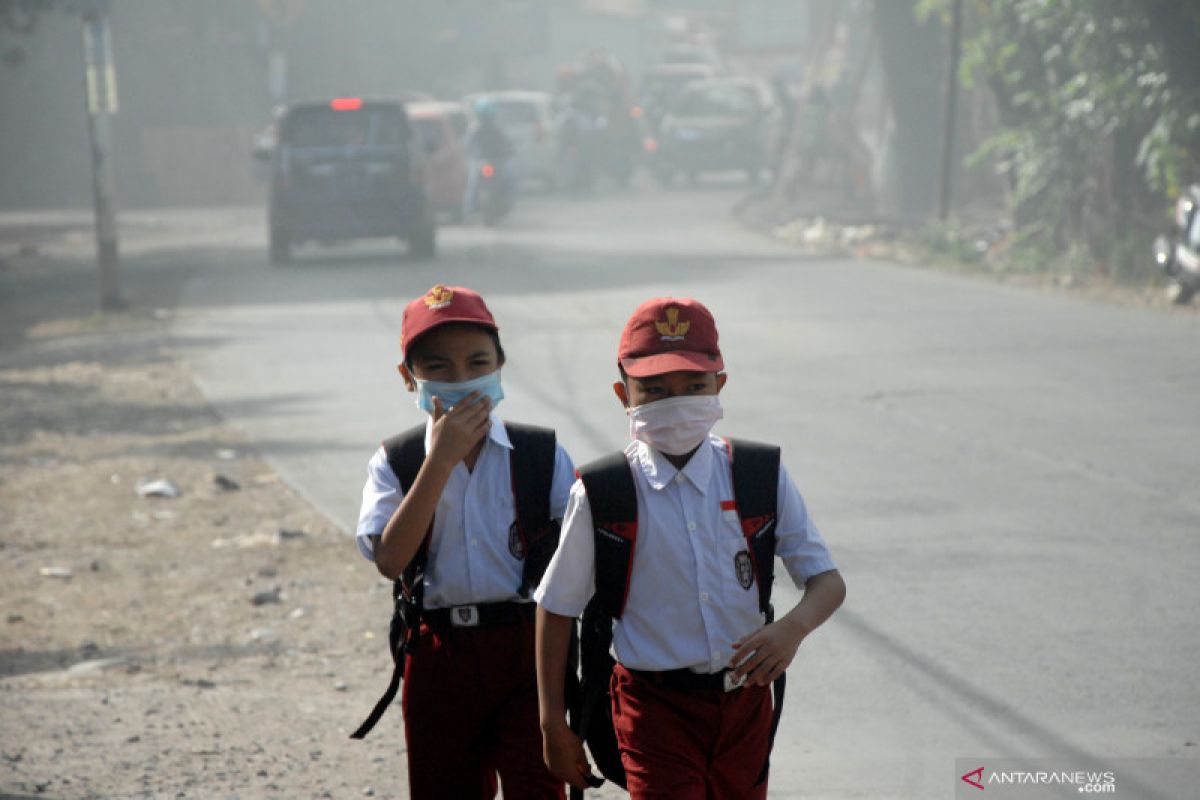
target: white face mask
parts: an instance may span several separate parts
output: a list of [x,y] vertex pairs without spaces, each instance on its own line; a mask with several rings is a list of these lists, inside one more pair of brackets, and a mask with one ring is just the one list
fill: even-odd
[[723,418],[723,410],[717,395],[689,395],[669,398],[633,407],[627,409],[631,438],[642,442],[668,455],[684,455],[698,447],[706,438],[717,421]]

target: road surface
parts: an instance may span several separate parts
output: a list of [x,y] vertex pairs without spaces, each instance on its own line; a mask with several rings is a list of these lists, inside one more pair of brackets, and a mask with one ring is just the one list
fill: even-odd
[[[1054,758],[1063,767],[1124,757],[1196,759],[1200,734],[1200,498],[1195,491],[1200,463],[1200,317],[1122,308],[899,265],[808,258],[738,228],[728,217],[739,187],[716,184],[688,192],[655,190],[588,198],[528,197],[499,229],[444,227],[436,263],[413,262],[389,242],[302,252],[291,267],[268,266],[260,216],[230,216],[223,241],[202,241],[191,256],[202,262],[184,291],[173,329],[209,400],[241,429],[290,482],[350,532],[354,526],[367,459],[382,438],[421,419],[395,371],[403,304],[440,281],[481,290],[499,321],[506,351],[504,416],[554,426],[578,463],[624,445],[627,423],[611,391],[620,326],[639,301],[664,293],[697,297],[716,314],[729,377],[719,433],[777,441],[849,584],[848,602],[832,621],[804,644],[793,666],[771,781],[772,798],[927,798],[952,796],[959,783],[956,758]],[[1154,761],[1118,775],[1126,796],[1167,797],[1153,788]],[[799,596],[785,579],[776,589],[776,606],[789,606]]]

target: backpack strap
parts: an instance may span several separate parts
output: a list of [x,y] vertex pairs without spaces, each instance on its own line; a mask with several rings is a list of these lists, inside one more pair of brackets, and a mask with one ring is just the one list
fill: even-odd
[[425,441],[426,425],[422,424],[384,440],[383,445],[388,464],[399,481],[402,491],[406,494],[410,491],[425,458]]
[[[393,614],[389,629],[389,645],[394,663],[393,672],[387,688],[365,721],[350,736],[354,739],[362,739],[372,730],[397,695],[404,669],[404,658],[411,638],[419,628],[421,612],[423,608],[424,573],[427,561],[429,537],[428,531],[415,555],[399,579],[393,582]],[[425,425],[420,425],[384,441],[383,446],[389,466],[398,479],[404,495],[409,492],[425,459]]]
[[[426,426],[422,424],[384,441],[383,445],[389,466],[398,478],[402,492],[406,495],[410,492],[425,459],[425,438]],[[432,530],[432,520],[430,528],[414,556],[399,580],[394,583],[393,598],[403,593],[416,601],[420,611],[423,594],[423,579],[428,555],[429,535]]]
[[780,447],[738,439],[725,439],[731,470],[735,504],[750,555],[759,591],[759,610],[769,618],[773,616],[770,599],[774,575],[774,561],[776,541],[775,532],[777,517],[778,479],[780,466]]
[[[735,504],[752,563],[759,592],[760,609],[769,625],[775,618],[770,598],[774,575],[774,567],[780,462],[780,447],[737,439],[725,439],[731,470]],[[786,670],[773,683],[773,711],[768,743],[768,753],[755,784],[761,784],[766,780],[769,770],[769,757],[780,721],[786,686]]]
[[615,663],[610,655],[613,621],[622,615],[627,595],[637,534],[637,495],[631,468],[623,452],[617,452],[582,467],[578,473],[587,494],[593,520],[596,591],[584,611],[580,626],[579,660],[581,671],[578,707],[571,710],[572,729],[584,740],[600,773],[621,787],[626,787],[626,778],[614,732],[609,695],[609,680]]
[[510,469],[515,510],[515,520],[510,533],[510,552],[523,559],[523,574],[519,594],[527,598],[540,581],[558,544],[560,521],[551,520],[550,498],[557,452],[556,435],[552,429],[517,423],[506,423],[506,430],[513,446],[510,452]]
[[593,519],[595,554],[595,575],[596,595],[601,606],[613,619],[621,619],[627,597],[638,528],[636,489],[628,460],[622,451],[585,465],[579,473],[587,495]]

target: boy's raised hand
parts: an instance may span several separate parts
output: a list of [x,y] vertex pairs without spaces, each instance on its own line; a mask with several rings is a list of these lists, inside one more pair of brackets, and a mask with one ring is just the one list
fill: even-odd
[[433,397],[433,425],[429,457],[438,459],[451,466],[464,459],[487,433],[490,427],[490,399],[477,392],[473,392],[449,410],[445,410],[439,397]]

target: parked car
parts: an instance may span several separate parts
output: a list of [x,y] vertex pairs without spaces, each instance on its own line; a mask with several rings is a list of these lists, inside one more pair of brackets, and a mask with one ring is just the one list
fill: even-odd
[[711,65],[699,63],[671,63],[651,67],[644,73],[636,95],[638,107],[642,109],[646,125],[652,132],[656,131],[663,117],[687,85],[695,81],[715,77],[716,71]]
[[[425,152],[424,166],[426,194],[436,213],[448,214],[452,219],[462,220],[463,201],[467,183],[467,160],[463,138],[466,128],[466,114],[459,103],[420,102],[406,104],[409,119],[418,141]],[[456,119],[462,123],[461,133],[455,126]]]
[[419,257],[433,257],[437,230],[424,182],[423,154],[414,140],[409,119],[402,101],[337,98],[328,101],[297,103],[283,108],[277,117],[274,146],[258,157],[270,160],[269,232],[271,262],[289,262],[294,245],[313,240],[327,243],[356,238],[396,236],[406,241],[412,253]]
[[471,111],[476,101],[485,96],[493,102],[498,123],[510,139],[515,149],[511,167],[517,180],[535,180],[552,189],[557,183],[556,165],[558,149],[557,130],[551,96],[547,93],[535,91],[503,91],[492,93],[472,95],[464,100],[464,106]]
[[752,182],[758,181],[763,169],[769,166],[782,132],[782,111],[768,82],[750,77],[705,79],[688,85],[662,121],[652,169],[661,182],[668,185],[679,172],[693,179],[704,172],[742,170]]

